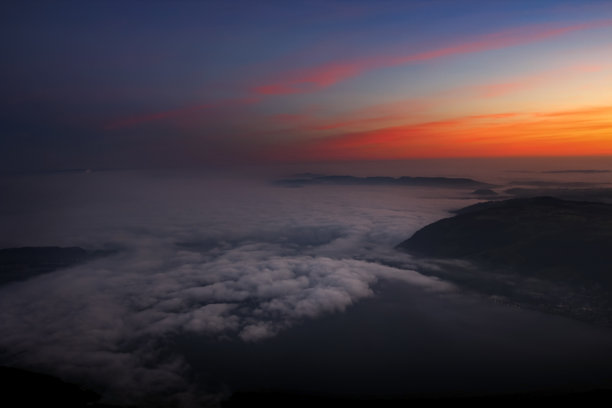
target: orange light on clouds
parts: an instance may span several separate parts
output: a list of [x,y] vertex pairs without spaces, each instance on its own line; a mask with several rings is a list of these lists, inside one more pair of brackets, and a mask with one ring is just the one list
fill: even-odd
[[392,159],[405,158],[512,156],[551,156],[612,154],[612,105],[571,111],[524,113],[508,113],[466,116],[444,120],[389,127],[361,132],[346,133],[273,150],[267,154],[271,159],[284,160]]

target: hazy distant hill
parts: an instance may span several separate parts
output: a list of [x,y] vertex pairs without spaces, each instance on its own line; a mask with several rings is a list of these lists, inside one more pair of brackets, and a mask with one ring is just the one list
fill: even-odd
[[57,269],[69,267],[101,256],[108,255],[110,251],[88,251],[82,248],[76,247],[22,247],[14,248],[0,249],[0,285],[11,281],[22,280],[41,274],[51,272]]
[[298,175],[293,178],[284,179],[277,181],[277,184],[289,187],[299,187],[312,184],[325,185],[393,185],[452,188],[481,188],[490,187],[492,185],[467,178],[427,177],[411,177],[407,176],[397,177],[360,177],[341,175],[319,175],[306,173]]
[[568,200],[582,200],[604,202],[612,203],[612,188],[604,187],[586,187],[578,188],[572,187],[538,186],[531,187],[515,187],[504,190],[504,193],[510,196],[526,198],[528,197],[551,196]]
[[[504,284],[494,280],[484,273],[462,271],[457,267],[454,272],[447,271],[445,277],[466,283],[473,288],[493,294],[506,296],[509,301],[557,312],[592,321],[612,323],[612,309],[608,300],[612,290],[612,204],[569,201],[546,197],[537,197],[481,203],[457,211],[457,215],[431,224],[416,232],[412,237],[398,245],[400,249],[421,257],[466,260],[479,267],[479,272],[502,273],[509,280]],[[553,289],[546,287],[547,282],[554,285]]]

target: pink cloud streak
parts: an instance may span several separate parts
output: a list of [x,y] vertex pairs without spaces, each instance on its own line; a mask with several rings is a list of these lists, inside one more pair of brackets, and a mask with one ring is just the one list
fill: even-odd
[[350,61],[338,61],[326,64],[309,69],[291,72],[280,76],[285,78],[278,81],[274,81],[254,87],[252,91],[259,95],[283,95],[310,92],[327,87],[375,69],[397,66],[427,61],[445,57],[499,49],[536,42],[574,32],[612,26],[612,19],[597,21],[555,28],[535,26],[489,34],[472,41],[405,56],[386,56]]
[[[121,118],[108,123],[104,128],[108,130],[116,130],[162,120],[167,120],[225,107],[253,104],[259,102],[262,97],[305,93],[325,88],[376,69],[429,61],[440,58],[498,49],[536,42],[574,32],[585,30],[612,26],[612,19],[553,28],[539,25],[485,35],[475,40],[419,53],[403,56],[383,56],[350,61],[337,61],[311,68],[279,75],[280,80],[262,84],[247,90],[248,97],[216,101],[206,104],[190,106],[183,108]],[[525,82],[498,84],[492,84],[490,88],[479,90],[486,96],[497,96],[522,88],[534,86],[545,79],[527,77]],[[343,127],[346,123],[324,124],[317,129],[322,130]]]

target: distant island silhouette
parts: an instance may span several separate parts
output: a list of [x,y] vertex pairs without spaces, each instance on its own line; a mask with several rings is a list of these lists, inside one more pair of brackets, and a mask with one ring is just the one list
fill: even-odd
[[347,175],[322,175],[307,173],[303,173],[291,178],[282,179],[275,182],[276,184],[288,187],[301,187],[307,185],[385,185],[412,186],[434,187],[457,188],[464,188],[481,189],[489,187],[493,187],[493,185],[468,178],[430,177],[412,177],[408,176],[396,177],[373,176],[367,177],[359,177]]
[[0,285],[10,282],[24,280],[42,274],[52,272],[58,269],[70,267],[99,257],[108,255],[114,251],[104,250],[91,251],[78,247],[51,247],[24,247],[0,249]]

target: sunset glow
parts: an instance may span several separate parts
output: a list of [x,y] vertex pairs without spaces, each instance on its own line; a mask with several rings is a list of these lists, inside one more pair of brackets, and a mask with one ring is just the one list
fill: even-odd
[[306,142],[293,150],[280,150],[273,159],[283,160],[338,159],[464,157],[532,156],[536,155],[549,156],[593,155],[612,154],[612,106],[598,108],[556,112],[540,112],[525,114],[507,113],[461,117],[445,120],[379,128],[361,132],[351,132]]
[[505,406],[508,401],[557,406],[570,400],[589,407],[612,396],[612,0],[6,0],[0,3],[0,370],[3,406],[118,408],[331,407],[395,407],[437,403]]
[[[432,4],[416,2],[340,2],[331,6],[324,2],[286,8],[274,2],[258,8],[242,3],[231,12],[207,3],[171,10],[176,19],[160,28],[167,40],[155,44],[155,33],[144,22],[168,11],[162,3],[152,6],[144,20],[136,19],[109,38],[102,27],[114,18],[113,10],[74,7],[74,14],[101,22],[87,26],[70,17],[59,28],[47,19],[44,7],[21,24],[4,24],[5,37],[25,38],[21,48],[9,47],[3,107],[7,117],[4,136],[13,150],[28,151],[19,133],[44,141],[51,134],[62,141],[31,157],[45,158],[48,166],[79,166],[92,160],[108,167],[139,165],[209,164],[222,157],[223,163],[422,158],[453,157],[592,155],[612,154],[612,5],[605,1],[580,2],[569,1],[462,3],[460,7],[450,0]],[[37,53],[28,30],[56,37],[59,49]],[[66,59],[63,70],[50,66],[44,76],[31,74],[34,66],[44,66],[49,52]],[[71,29],[88,34],[81,40],[64,38]],[[13,155],[5,161],[7,167],[20,167],[24,162]],[[80,51],[62,55],[61,43]],[[126,9],[126,20],[137,14],[136,7]],[[111,146],[107,153],[100,155],[99,146]],[[115,48],[103,46],[117,39]],[[61,145],[74,147],[59,151]]]

